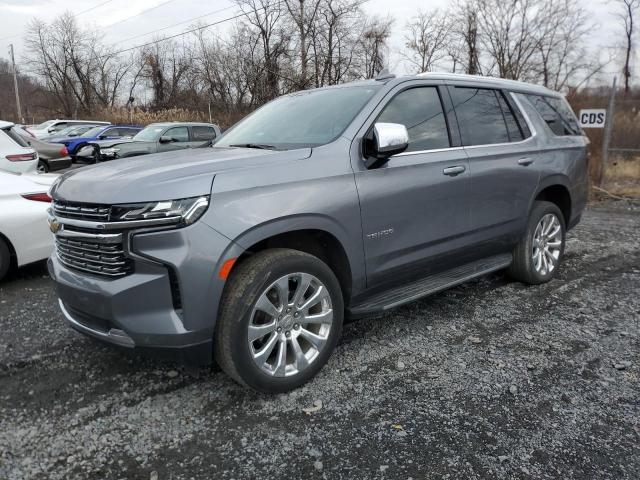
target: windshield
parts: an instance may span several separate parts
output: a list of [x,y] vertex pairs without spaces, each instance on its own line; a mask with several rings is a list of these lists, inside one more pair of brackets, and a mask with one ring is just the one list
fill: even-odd
[[335,140],[346,128],[378,89],[379,85],[366,85],[368,86],[347,87],[305,91],[281,97],[267,104],[240,122],[221,137],[215,146],[255,146],[259,148],[288,149],[319,146]]
[[159,138],[161,133],[164,129],[164,127],[156,125],[150,125],[145,128],[138,133],[133,137],[133,141],[144,141],[151,142],[155,141]]
[[39,130],[43,130],[47,128],[55,123],[56,122],[52,120],[50,121],[46,121],[32,128]]

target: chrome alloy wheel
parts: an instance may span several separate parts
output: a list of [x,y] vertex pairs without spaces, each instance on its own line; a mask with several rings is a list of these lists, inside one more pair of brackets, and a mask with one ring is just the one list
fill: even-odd
[[248,341],[253,360],[262,371],[272,376],[281,377],[294,375],[306,369],[319,355],[326,343],[332,327],[333,317],[331,297],[325,285],[315,276],[304,273],[292,273],[279,278],[262,292],[252,311],[248,328]]
[[561,224],[556,215],[552,213],[548,213],[542,217],[537,226],[534,233],[532,249],[532,259],[535,270],[540,274],[545,276],[551,273],[555,268],[558,262],[560,256],[562,245],[562,229]]

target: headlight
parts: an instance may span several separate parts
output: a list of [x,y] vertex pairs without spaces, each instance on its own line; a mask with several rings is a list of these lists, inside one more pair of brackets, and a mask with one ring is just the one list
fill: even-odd
[[101,155],[108,156],[115,156],[120,149],[116,148],[106,148],[100,150]]
[[175,218],[181,226],[189,225],[195,222],[207,210],[209,203],[209,196],[200,196],[182,199],[143,203],[114,205],[111,209],[111,221],[127,221]]

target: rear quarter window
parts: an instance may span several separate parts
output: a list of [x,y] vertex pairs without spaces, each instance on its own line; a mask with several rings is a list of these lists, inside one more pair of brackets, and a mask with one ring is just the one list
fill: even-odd
[[582,136],[583,132],[571,108],[566,101],[562,98],[553,97],[541,95],[526,94],[524,95],[545,122],[551,131],[557,136]]

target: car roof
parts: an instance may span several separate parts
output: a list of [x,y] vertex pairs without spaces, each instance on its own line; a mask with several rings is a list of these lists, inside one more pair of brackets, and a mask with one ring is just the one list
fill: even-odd
[[215,124],[200,122],[158,122],[147,125],[148,126],[202,126],[209,126],[213,127],[214,125]]
[[476,84],[474,85],[512,90],[516,91],[532,93],[549,96],[560,96],[559,93],[542,86],[520,81],[488,76],[473,75],[438,72],[425,72],[414,76],[417,78],[424,79],[429,79],[447,81],[461,81]]
[[[399,76],[388,74],[382,74],[379,79],[373,79],[350,82],[329,86],[321,87],[313,90],[321,90],[361,86],[383,85],[394,86],[401,83],[412,80],[432,80],[448,82],[459,82],[480,87],[507,89],[513,91],[543,95],[547,96],[560,97],[561,94],[542,86],[524,82],[487,76],[448,73],[444,72],[426,72],[415,75]],[[288,95],[294,95],[300,92],[294,92]]]

